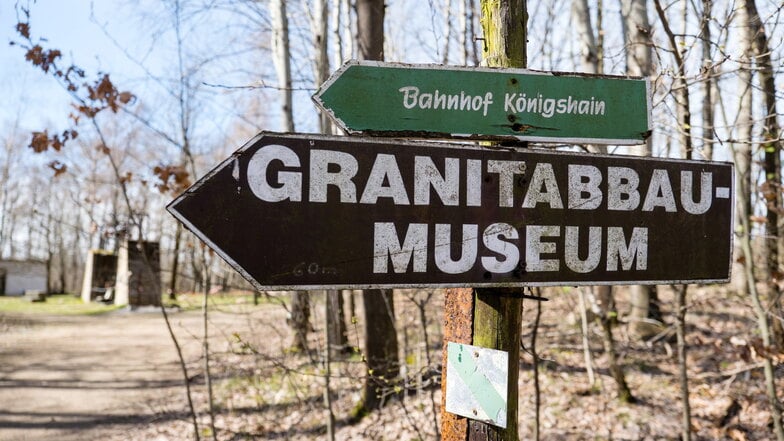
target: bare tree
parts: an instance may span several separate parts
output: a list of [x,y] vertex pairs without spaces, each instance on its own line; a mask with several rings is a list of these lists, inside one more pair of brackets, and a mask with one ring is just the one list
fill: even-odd
[[[765,179],[761,186],[761,191],[766,211],[766,240],[765,244],[768,278],[767,288],[768,292],[768,307],[780,317],[783,315],[780,299],[781,293],[778,282],[784,278],[781,268],[784,241],[781,234],[782,228],[779,215],[783,205],[781,178],[781,129],[776,108],[777,94],[775,75],[771,58],[771,50],[765,27],[757,9],[755,0],[745,0],[743,6],[748,12],[746,17],[748,21],[746,27],[752,41],[755,69],[759,80],[763,106],[762,137],[762,149],[764,153],[763,171]],[[773,339],[772,343],[780,349],[784,348],[784,327],[780,318],[772,323]]]
[[[623,30],[626,47],[626,63],[628,75],[643,77],[652,77],[653,67],[651,48],[653,44],[651,40],[651,26],[648,19],[647,6],[647,0],[621,0],[621,10]],[[648,338],[659,332],[660,328],[661,318],[657,308],[658,304],[655,287],[644,285],[634,285],[630,287],[632,308],[629,315],[629,327],[632,334],[642,338]],[[638,152],[643,156],[651,156],[652,152],[650,137]],[[655,325],[651,326],[652,321]]]
[[707,160],[713,160],[714,128],[714,95],[716,70],[714,66],[711,48],[712,42],[712,36],[710,24],[711,20],[713,0],[702,0],[703,9],[700,18],[700,36],[702,51],[702,72],[703,79],[702,124],[702,157]]
[[[774,188],[774,196],[764,197],[767,208],[766,227],[768,235],[765,248],[768,254],[767,270],[778,273],[778,222],[777,211],[780,206],[780,149],[779,145],[780,131],[776,114],[775,87],[766,35],[754,0],[744,0],[737,12],[741,27],[741,40],[744,49],[753,54],[764,97],[764,111],[763,133],[765,145],[764,162],[765,180],[764,185]],[[765,305],[761,296],[756,287],[756,278],[753,270],[754,260],[750,237],[751,233],[749,202],[747,198],[751,193],[751,181],[743,177],[740,190],[739,204],[744,210],[740,214],[743,230],[740,242],[745,260],[748,289],[757,318],[757,323],[764,347],[768,350],[772,347],[773,337],[768,317],[770,305]],[[766,389],[776,438],[780,441],[784,441],[784,428],[781,421],[782,415],[781,404],[778,398],[773,363],[769,354],[763,354],[763,361]],[[742,117],[741,124],[748,123],[748,138],[740,138],[741,143],[746,139],[747,143],[742,152],[743,158],[751,155],[751,101],[743,101],[743,107],[739,113]],[[778,302],[777,287],[775,283],[768,283],[769,294]],[[746,65],[740,69],[752,71],[751,60],[745,59]],[[751,73],[742,77],[751,86]]]
[[[385,404],[385,398],[399,381],[399,359],[395,317],[394,299],[392,290],[365,290],[362,295],[365,317],[364,323],[365,337],[364,357],[367,365],[367,373],[364,383],[362,400],[357,408],[358,417],[368,411],[377,409]],[[366,60],[384,60],[384,28],[385,6],[383,0],[357,0],[356,6],[357,22],[357,45],[360,58]]]

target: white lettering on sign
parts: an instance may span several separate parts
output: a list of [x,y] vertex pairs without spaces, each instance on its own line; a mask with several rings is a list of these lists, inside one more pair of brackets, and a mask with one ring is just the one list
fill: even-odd
[[269,202],[278,202],[286,200],[297,202],[301,201],[302,195],[302,178],[300,172],[284,171],[279,171],[276,177],[277,185],[273,186],[268,180],[268,169],[273,162],[279,162],[286,167],[300,167],[300,160],[296,153],[287,147],[279,145],[268,145],[256,152],[249,162],[247,176],[250,189],[259,199]]
[[[360,202],[364,204],[376,204],[379,198],[383,197],[392,199],[396,205],[409,205],[409,200],[401,174],[394,155],[386,154],[378,154],[371,170],[371,172],[362,195]],[[388,185],[383,184],[388,181]]]
[[393,223],[374,223],[374,252],[373,269],[374,273],[388,273],[388,262],[391,258],[394,273],[404,273],[408,271],[409,264],[413,258],[413,272],[426,272],[427,265],[427,224],[410,224],[402,244],[400,242],[395,227]]
[[568,169],[568,180],[569,184],[568,205],[568,209],[593,210],[599,207],[602,201],[602,194],[599,185],[602,181],[601,171],[596,167],[589,165],[583,165],[569,164]]
[[[588,273],[594,270],[598,267],[601,256],[601,248],[602,232],[600,227],[590,226],[588,234],[588,253],[585,259],[581,259],[579,246],[566,246],[564,259],[566,264],[569,269],[577,273]],[[575,226],[565,226],[565,243],[578,245],[580,242],[580,229]]]
[[[452,241],[451,225],[447,224],[435,224],[435,260],[437,268],[443,272],[449,274],[457,274],[464,273],[471,269],[476,261],[477,251],[478,225],[474,224],[466,224],[462,226],[462,235],[459,240]],[[458,260],[452,260],[452,246],[454,243],[460,250]]]
[[[648,228],[633,227],[628,235],[622,227],[588,227],[587,256],[583,259],[579,256],[587,254],[580,247],[580,235],[586,233],[584,227],[566,226],[563,235],[561,227],[556,225],[527,225],[521,229],[526,235],[521,241],[518,229],[506,223],[496,223],[485,227],[480,239],[478,224],[466,224],[458,226],[438,223],[431,227],[423,223],[408,224],[402,244],[397,233],[398,229],[392,222],[375,222],[374,227],[374,273],[386,274],[390,272],[389,265],[391,261],[393,273],[426,272],[428,256],[432,256],[436,266],[441,272],[449,274],[461,274],[472,270],[478,261],[484,270],[493,273],[508,273],[520,268],[527,272],[557,272],[562,270],[562,261],[568,269],[577,273],[588,273],[597,269],[603,257],[606,262],[606,271],[646,271],[648,259]],[[525,264],[520,263],[520,246],[524,246]],[[429,239],[429,233],[433,233],[433,240]],[[606,244],[603,255],[602,244]],[[453,248],[458,250],[455,256]],[[488,252],[480,254],[480,250]]]
[[519,237],[517,230],[509,224],[503,223],[496,223],[491,225],[484,231],[483,240],[483,244],[488,250],[498,254],[504,258],[500,259],[496,256],[484,256],[481,258],[482,266],[488,271],[495,273],[507,273],[512,271],[518,266],[520,257],[519,249],[510,240],[517,240]]
[[[692,175],[692,171],[681,171],[681,202],[684,208],[688,213],[698,215],[703,214],[708,211],[712,204],[712,178],[711,173],[703,172],[700,173],[700,193],[699,202],[694,202],[692,195],[693,188]],[[718,193],[718,187],[716,198],[722,197]]]
[[525,196],[522,206],[525,208],[536,208],[537,204],[542,203],[548,204],[550,208],[555,208],[562,209],[563,205],[551,163],[537,163],[531,179],[531,183]]
[[542,241],[543,238],[551,237],[556,237],[560,235],[560,226],[550,226],[528,225],[526,228],[526,265],[525,270],[533,272],[540,272],[545,271],[549,272],[556,271],[560,269],[559,261],[555,259],[543,259],[541,254],[548,254],[553,255],[556,251],[555,243],[548,241]]
[[436,192],[444,205],[451,206],[457,206],[459,203],[458,193],[459,183],[459,160],[456,158],[446,158],[445,163],[445,176],[441,175],[431,158],[426,156],[415,156],[415,176],[420,176],[420,179],[415,179],[414,196],[414,205],[430,205],[430,188],[432,187]]
[[639,176],[635,170],[627,167],[608,167],[608,191],[607,196],[608,200],[607,205],[608,210],[623,211],[633,211],[639,206],[640,196],[638,191],[639,181]]
[[[343,152],[324,150],[311,150],[310,174],[309,201],[314,202],[327,202],[327,190],[329,185],[335,186],[339,190],[341,202],[355,203],[357,199],[356,185],[352,181],[358,170],[358,163],[352,155]],[[329,172],[330,165],[338,166],[336,172]]]
[[438,89],[433,92],[420,93],[420,89],[415,86],[406,86],[399,89],[403,96],[403,106],[407,109],[417,108],[421,109],[473,111],[477,112],[481,110],[484,117],[487,116],[488,108],[493,102],[493,92],[487,92],[484,96],[480,95],[469,95],[462,91],[458,94],[448,94],[440,93]]
[[[432,205],[431,192],[436,194],[438,203],[447,206],[459,206],[462,200],[467,207],[479,207],[489,186],[483,184],[482,172],[496,178],[498,184],[493,187],[499,207],[541,208],[579,210],[596,210],[604,207],[611,211],[654,211],[677,212],[681,210],[694,215],[704,214],[711,208],[714,194],[713,174],[701,171],[698,185],[691,171],[682,171],[679,176],[680,192],[676,195],[673,190],[672,178],[665,169],[654,169],[643,194],[639,174],[632,168],[609,166],[604,171],[593,165],[567,164],[566,191],[561,191],[553,165],[547,162],[536,162],[523,194],[519,192],[522,177],[526,176],[529,165],[525,161],[491,160],[484,161],[472,159],[461,162],[459,158],[444,158],[442,174],[432,157],[414,156],[413,175],[404,179],[396,155],[380,153],[376,155],[368,176],[363,182],[358,181],[359,162],[352,154],[338,151],[314,149],[309,151],[308,202],[333,202],[336,194],[340,203],[378,204],[382,199],[398,205],[426,205]],[[249,161],[247,175],[249,185],[254,195],[264,202],[303,201],[302,159],[290,148],[279,145],[267,145],[256,152]],[[715,198],[729,198],[727,187],[716,187]]]
[[[396,154],[378,153],[368,158],[337,150],[315,149],[299,152],[283,145],[271,144],[258,149],[248,162],[246,174],[249,188],[256,198],[267,203],[328,203],[405,206],[479,207],[483,210],[522,209],[535,214],[537,210],[560,210],[567,220],[570,210],[586,219],[586,211],[678,213],[701,216],[709,211],[715,199],[730,198],[729,187],[717,185],[711,172],[683,170],[676,172],[657,167],[642,174],[630,167],[496,159],[462,159],[457,157],[405,156],[406,164]],[[480,265],[483,270],[492,273],[569,271],[581,274],[594,272],[643,271],[648,270],[649,228],[644,226],[540,225],[523,213],[518,218],[482,225],[471,223],[417,223],[373,222],[373,273],[425,273],[429,266],[444,274],[463,274]]]
[[525,93],[506,93],[504,101],[504,112],[525,113],[531,113],[538,114],[545,118],[550,118],[557,114],[600,115],[605,115],[606,105],[604,101],[598,100],[594,97],[588,99],[578,99],[572,96],[568,96],[564,98],[556,98],[546,97],[539,93],[529,96]]
[[512,207],[514,203],[514,196],[513,192],[515,175],[521,175],[525,173],[525,163],[521,161],[512,161],[488,160],[487,171],[498,174],[499,190],[499,207]]
[[[529,94],[516,92],[514,93],[505,93],[503,101],[503,109],[504,113],[527,114],[534,114],[546,118],[564,114],[595,116],[605,116],[607,110],[606,102],[593,96],[589,98],[572,96],[550,97],[537,92]],[[432,91],[422,91],[418,86],[408,85],[397,89],[401,93],[402,105],[405,109],[465,111],[477,112],[481,111],[483,116],[487,116],[489,108],[494,103],[492,91],[476,95],[468,94],[462,90],[458,93],[444,93],[437,89]]]
[[624,234],[623,229],[619,227],[609,227],[607,230],[607,241],[608,245],[607,256],[607,271],[619,271],[618,267],[619,261],[623,270],[630,270],[634,261],[636,260],[636,269],[643,270],[647,269],[648,233],[648,228],[634,228],[629,242],[627,244]]

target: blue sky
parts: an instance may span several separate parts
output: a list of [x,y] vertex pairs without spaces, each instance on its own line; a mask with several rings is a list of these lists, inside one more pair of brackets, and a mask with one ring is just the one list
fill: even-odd
[[[20,41],[15,29],[17,21],[17,12],[13,1],[0,2],[0,37],[3,41],[0,47],[0,92],[7,104],[0,106],[0,123],[12,123],[19,112],[24,128],[31,129],[40,128],[51,123],[58,125],[62,124],[63,112],[69,102],[66,94],[55,82],[24,60],[24,50],[17,46],[10,46],[9,41]],[[63,64],[76,63],[91,72],[100,71],[114,72],[118,66],[123,65],[122,55],[118,54],[110,40],[105,37],[101,28],[90,20],[92,2],[85,0],[70,1],[54,0],[39,0],[32,4],[30,22],[34,38],[42,37],[47,39],[50,47],[59,48],[63,53]],[[101,1],[95,4],[95,16],[104,17],[112,2]],[[108,30],[129,36],[131,32],[107,22]]]
[[[74,64],[85,70],[89,82],[94,81],[101,72],[108,73],[118,90],[129,90],[139,97],[133,109],[140,109],[145,117],[155,122],[159,129],[169,131],[178,126],[176,101],[169,92],[176,89],[177,67],[171,11],[167,10],[170,4],[155,0],[136,2],[124,0],[38,0],[30,5],[30,23],[33,40],[47,39],[41,43],[43,47],[59,49],[63,55],[59,63],[61,68]],[[71,101],[68,95],[53,78],[24,60],[24,48],[9,45],[9,41],[21,41],[16,32],[17,12],[13,1],[2,1],[0,5],[0,37],[4,41],[0,46],[0,92],[6,103],[0,107],[0,133],[19,119],[21,132],[47,129],[51,132],[59,132],[67,127]],[[201,84],[197,102],[201,120],[194,123],[194,132],[203,139],[212,138],[236,121],[239,108],[232,105],[241,93],[249,94],[262,92],[243,92],[231,93]],[[183,25],[183,37],[186,42],[184,68],[189,68],[211,54],[223,53],[227,39],[225,34],[217,34],[231,17],[212,12],[209,16],[198,17]],[[236,58],[211,63],[194,78],[194,85],[205,83],[243,85],[242,80],[225,76],[236,64]],[[24,15],[19,11],[19,17],[24,20]]]

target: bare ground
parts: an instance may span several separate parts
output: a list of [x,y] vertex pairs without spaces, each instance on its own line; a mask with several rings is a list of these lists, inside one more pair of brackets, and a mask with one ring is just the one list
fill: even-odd
[[[183,377],[160,313],[154,310],[143,312],[120,311],[98,316],[0,316],[2,335],[0,349],[0,440],[84,440],[101,439],[149,424],[159,424],[166,420],[181,418],[184,408],[170,404],[185,396],[182,391]],[[174,314],[174,318],[184,327],[198,329],[200,316],[194,313]],[[185,345],[190,354],[199,349]]]
[[[187,440],[195,438],[186,404],[181,372],[160,312],[120,312],[94,317],[0,317],[0,440]],[[666,333],[654,342],[636,342],[626,334],[624,325],[616,330],[620,356],[637,404],[623,404],[614,399],[615,387],[607,369],[596,326],[592,325],[591,346],[599,382],[593,389],[587,382],[579,324],[573,319],[578,299],[573,289],[548,291],[539,332],[541,399],[541,431],[543,440],[680,440],[680,402],[674,342]],[[286,309],[275,303],[213,307],[210,313],[211,367],[214,379],[215,422],[218,440],[282,439],[325,440],[324,371],[320,361],[323,345],[323,296],[311,296],[314,326],[310,353],[293,353],[287,349],[292,337],[285,323]],[[767,440],[773,438],[758,356],[755,352],[755,324],[748,301],[718,287],[692,288],[689,294],[688,335],[693,434],[697,440]],[[422,343],[423,328],[413,299],[421,302],[426,294],[407,292],[396,297],[400,350],[408,377],[424,386],[412,389],[404,400],[391,400],[386,409],[352,423],[349,418],[357,401],[364,370],[360,355],[349,355],[332,364],[330,396],[337,421],[336,440],[436,440],[441,390],[427,386],[427,372],[440,370],[442,292],[437,293],[427,305],[428,345]],[[185,352],[202,439],[211,439],[201,353],[202,318],[199,311],[171,313],[172,323]],[[520,439],[531,439],[533,431],[534,388],[531,354],[524,350],[520,358]],[[536,303],[525,301],[523,342],[530,342]],[[359,346],[362,311],[356,311],[360,321],[349,325],[349,343]],[[660,300],[668,321],[672,295],[663,289]],[[629,310],[622,290],[618,295],[620,311]],[[784,384],[781,366],[776,370],[780,394]]]

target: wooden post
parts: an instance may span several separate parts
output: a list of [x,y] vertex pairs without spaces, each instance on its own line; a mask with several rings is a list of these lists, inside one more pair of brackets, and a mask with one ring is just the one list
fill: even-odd
[[[518,441],[517,413],[518,409],[518,386],[520,339],[522,315],[522,292],[510,289],[480,289],[462,288],[447,290],[445,305],[444,339],[442,381],[442,421],[441,425],[442,439],[448,441],[483,440]],[[470,344],[509,352],[507,412],[507,428],[504,429],[475,420],[470,420],[445,412],[445,402],[447,358],[446,341]],[[527,56],[526,47],[526,32],[527,15],[526,0],[481,0],[481,23],[483,31],[483,64],[490,67],[525,68]]]

